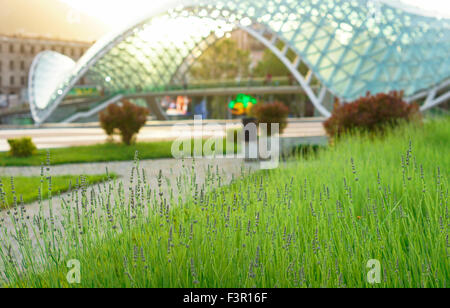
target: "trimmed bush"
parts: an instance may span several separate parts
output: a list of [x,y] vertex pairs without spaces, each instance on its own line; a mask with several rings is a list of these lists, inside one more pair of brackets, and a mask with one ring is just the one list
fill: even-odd
[[327,133],[330,137],[338,137],[342,135],[356,130],[373,133],[384,132],[387,127],[392,127],[396,126],[401,122],[416,119],[421,119],[418,104],[408,104],[403,99],[403,92],[398,92],[394,91],[387,94],[383,93],[372,95],[369,93],[364,97],[362,97],[353,102],[342,104],[337,99],[332,116],[324,123],[324,127]]
[[10,146],[10,149],[9,154],[14,157],[29,157],[37,153],[37,149],[35,145],[30,137],[24,137],[22,138],[12,139],[8,139],[8,142]]
[[271,124],[277,123],[280,124],[280,135],[284,131],[288,124],[287,120],[289,115],[289,108],[280,102],[271,103],[258,105],[252,108],[252,114],[256,117],[258,124],[268,123],[267,133],[270,137],[271,133]]
[[136,135],[145,124],[149,113],[148,109],[136,105],[128,101],[123,101],[120,106],[115,104],[109,105],[105,111],[100,113],[99,118],[102,127],[108,136],[112,136],[117,131],[120,133],[123,144],[129,145],[133,143]]

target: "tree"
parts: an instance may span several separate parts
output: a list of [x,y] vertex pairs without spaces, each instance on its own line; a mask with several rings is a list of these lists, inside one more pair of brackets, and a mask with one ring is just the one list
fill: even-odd
[[229,38],[223,38],[204,52],[190,70],[190,75],[195,79],[206,80],[229,79],[233,79],[237,77],[247,77],[249,74],[251,60],[249,51],[243,50],[238,48],[236,41]]
[[290,73],[284,64],[267,48],[264,52],[262,60],[258,63],[253,72],[255,77],[260,77],[265,78],[269,74],[275,77],[287,77]]
[[[266,49],[264,52],[262,60],[258,64],[255,68],[253,72],[255,77],[265,77],[269,74],[275,77],[284,77],[292,75],[289,70],[281,60],[270,50]],[[302,62],[299,68],[300,73],[305,76],[308,71],[307,66]],[[288,59],[292,61],[294,60],[295,56],[290,50],[287,55]]]
[[[253,72],[254,77],[258,78],[266,78],[267,74],[273,77],[288,77],[292,84],[297,84],[297,82],[289,70],[281,60],[270,50],[267,48],[264,52],[262,60],[258,63]],[[272,101],[280,101],[286,104],[289,108],[292,114],[296,116],[303,116],[307,115],[305,110],[307,102],[307,97],[303,94],[280,94],[272,96]],[[302,61],[299,68],[299,72],[304,76],[306,75],[309,69]],[[295,61],[295,55],[291,50],[287,54],[288,59],[291,61]],[[283,46],[279,43],[278,48],[282,49]]]

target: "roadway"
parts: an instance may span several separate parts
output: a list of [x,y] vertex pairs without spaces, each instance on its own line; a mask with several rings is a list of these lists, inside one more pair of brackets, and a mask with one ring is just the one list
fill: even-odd
[[[26,127],[24,128],[0,127],[0,151],[9,151],[9,146],[6,139],[23,137],[27,136],[32,138],[38,149],[57,148],[73,146],[91,145],[105,142],[107,138],[103,130],[99,127],[98,123],[90,123],[88,124],[71,124],[63,125],[59,124],[47,125],[41,128]],[[176,122],[185,125],[192,125],[192,121],[180,121],[174,122],[170,121],[163,122],[159,121],[148,122],[138,135],[138,141],[154,141],[173,140],[179,137],[187,129],[180,127],[173,127]],[[289,124],[282,137],[290,138],[319,137],[325,136],[325,132],[322,126],[323,118],[314,118],[312,119],[290,119]],[[230,127],[235,127],[239,125],[239,121],[204,121],[205,126],[203,133],[204,137],[217,136],[225,136],[226,129],[217,130],[208,128],[208,124],[221,124],[224,128],[226,123]],[[201,129],[193,130],[193,136],[201,136]]]

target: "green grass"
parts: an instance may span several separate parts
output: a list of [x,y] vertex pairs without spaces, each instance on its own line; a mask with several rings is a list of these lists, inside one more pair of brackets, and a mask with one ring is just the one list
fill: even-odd
[[[7,208],[16,204],[20,205],[22,201],[26,204],[35,201],[39,199],[39,192],[41,185],[41,177],[12,177],[14,178],[1,176],[0,179],[0,183],[5,194],[3,198],[5,202],[0,201],[0,208]],[[82,177],[75,175],[70,175],[56,176],[52,177],[52,194],[55,195],[66,192],[72,187],[74,187],[83,180],[92,185],[103,181],[107,180],[107,174],[101,175],[91,175]],[[49,195],[49,180],[42,178],[42,199],[47,199]],[[110,174],[109,177],[114,179],[115,175]],[[13,186],[12,187],[12,181],[13,179]]]
[[[52,165],[57,165],[75,163],[108,162],[113,161],[133,161],[135,156],[136,151],[138,151],[141,159],[160,159],[173,157],[171,151],[173,141],[162,141],[160,142],[142,142],[127,146],[123,144],[115,143],[109,143],[87,146],[83,146],[63,148],[58,148],[49,150],[51,155],[51,161]],[[10,156],[8,152],[0,152],[0,166],[40,166],[42,162],[46,160],[47,150],[39,150],[35,156],[22,158]]]
[[[136,151],[140,151],[142,159],[149,159],[166,158],[171,157],[171,142],[166,141],[164,142],[138,143],[134,145],[128,146],[122,144],[110,143],[101,144],[89,146],[85,146],[62,148],[51,149],[50,152],[52,160],[52,165],[56,165],[74,163],[101,162],[114,161],[133,161]],[[0,166],[40,166],[42,161],[46,160],[47,150],[39,150],[37,154],[31,157],[23,158],[12,157],[6,152],[0,153]]]
[[[63,217],[66,237],[54,231],[44,219],[36,228],[42,231],[42,251],[33,249],[27,240],[23,240],[19,254],[24,260],[27,271],[19,272],[15,264],[8,261],[8,250],[0,250],[0,256],[6,265],[4,272],[7,286],[18,287],[304,287],[450,287],[449,255],[448,174],[450,166],[450,121],[446,120],[427,122],[423,127],[405,126],[380,139],[372,140],[363,136],[351,137],[307,160],[300,158],[272,171],[262,171],[249,176],[243,175],[229,186],[216,187],[223,178],[211,169],[205,184],[199,185],[192,180],[193,171],[187,166],[185,175],[172,184],[172,189],[184,196],[183,201],[174,194],[161,191],[159,187],[149,187],[145,179],[134,174],[131,197],[125,197],[123,189],[115,184],[106,185],[90,198],[90,192],[84,194],[86,207],[79,208],[74,201],[67,205],[67,214]],[[66,278],[69,259],[78,259],[81,265],[81,284],[69,285]],[[367,263],[372,258],[381,262],[381,284],[370,285],[367,281]],[[108,214],[100,216],[90,214],[101,209]],[[149,215],[145,214],[145,206],[150,208]],[[160,188],[165,181],[160,177]],[[83,196],[83,189],[77,195]]]

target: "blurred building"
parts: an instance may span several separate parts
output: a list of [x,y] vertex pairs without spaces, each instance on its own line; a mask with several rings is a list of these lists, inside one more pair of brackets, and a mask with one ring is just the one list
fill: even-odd
[[19,107],[28,103],[27,95],[28,79],[28,74],[32,63],[37,54],[43,51],[50,50],[66,55],[74,60],[78,60],[93,43],[58,40],[41,38],[37,38],[13,36],[0,36],[0,108],[10,108]]

